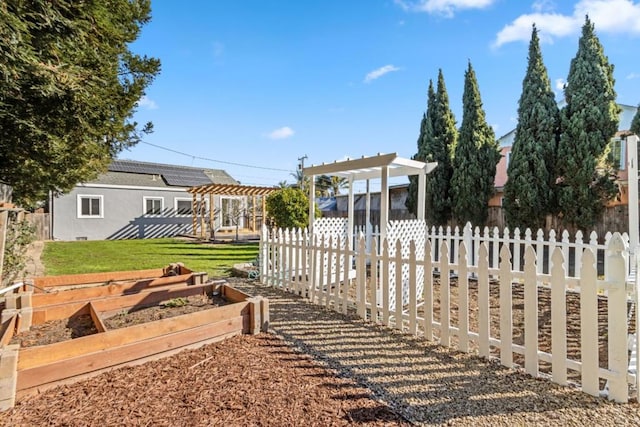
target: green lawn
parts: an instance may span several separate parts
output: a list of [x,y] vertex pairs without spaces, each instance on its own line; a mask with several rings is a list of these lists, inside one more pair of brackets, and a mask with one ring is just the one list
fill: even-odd
[[68,242],[46,242],[42,258],[47,275],[53,275],[148,269],[164,267],[173,262],[182,262],[188,268],[194,271],[205,271],[212,277],[228,275],[229,271],[233,264],[254,261],[258,254],[258,243],[206,244],[175,239],[149,239],[143,240],[80,241]]

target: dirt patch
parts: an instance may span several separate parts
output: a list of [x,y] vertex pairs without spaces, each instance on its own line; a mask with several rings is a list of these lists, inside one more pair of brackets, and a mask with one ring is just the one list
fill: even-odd
[[159,305],[147,307],[135,308],[123,310],[113,315],[103,319],[105,326],[109,329],[117,329],[154,321],[192,313],[224,305],[230,303],[218,295],[201,295],[203,294],[177,298],[170,300],[161,302]]
[[68,319],[50,321],[39,325],[33,326],[27,331],[19,333],[12,338],[10,344],[19,344],[23,347],[28,347],[51,344],[97,333],[97,330],[89,314],[72,317]]
[[179,425],[202,426],[220,425],[237,426],[277,426],[294,425],[317,426],[410,426],[386,405],[374,399],[371,391],[358,385],[351,379],[338,377],[332,372],[320,366],[309,356],[295,351],[280,339],[271,335],[262,334],[258,336],[239,336],[195,350],[184,351],[176,355],[139,366],[117,369],[71,385],[61,386],[19,401],[15,408],[0,414],[0,426],[63,425],[144,425],[167,426]]
[[[117,329],[196,312],[224,305],[230,303],[218,295],[194,295],[161,302],[159,305],[122,310],[108,317],[103,317],[103,321],[107,329]],[[29,331],[21,332],[13,337],[10,344],[19,344],[24,347],[40,346],[69,340],[93,334],[98,332],[89,314],[76,316],[66,319],[51,321],[32,326]]]

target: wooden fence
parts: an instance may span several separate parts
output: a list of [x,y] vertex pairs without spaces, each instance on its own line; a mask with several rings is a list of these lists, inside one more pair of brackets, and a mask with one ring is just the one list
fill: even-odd
[[[465,352],[475,352],[484,357],[498,357],[504,366],[521,365],[532,377],[546,376],[559,384],[577,383],[583,391],[593,395],[607,394],[610,399],[620,402],[628,402],[630,385],[637,386],[637,357],[630,368],[628,338],[635,338],[635,331],[629,329],[637,300],[636,292],[627,292],[629,265],[626,239],[618,233],[611,235],[604,247],[589,242],[574,246],[573,274],[569,273],[567,258],[568,243],[506,238],[504,233],[482,239],[483,233],[474,233],[471,240],[427,236],[423,248],[416,248],[414,240],[373,242],[369,247],[364,236],[358,238],[354,249],[331,237],[312,235],[305,231],[271,230],[263,228],[260,251],[262,283],[307,297],[312,302],[340,312],[354,310],[361,318],[426,338]],[[604,276],[598,276],[597,255],[605,251]],[[546,247],[548,254],[548,267],[543,267],[542,254]],[[408,302],[403,304],[403,298],[391,298],[408,291]],[[521,256],[512,254],[513,248],[520,248]]]

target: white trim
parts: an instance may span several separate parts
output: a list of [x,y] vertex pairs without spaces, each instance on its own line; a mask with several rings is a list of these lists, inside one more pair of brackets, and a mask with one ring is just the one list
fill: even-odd
[[[97,219],[104,218],[104,195],[77,194],[76,200],[77,206],[77,218],[88,219]],[[82,215],[82,199],[99,199],[99,215]]]
[[[143,202],[142,207],[143,205],[143,212],[142,210],[143,215],[148,216],[158,216],[163,214],[164,208],[164,197],[154,196],[143,196]],[[160,209],[160,213],[159,214],[149,213],[147,211],[147,201],[149,201],[150,200],[159,200],[161,203]]]
[[[193,206],[193,199],[188,197],[174,197],[174,207],[175,215],[178,216],[183,217],[192,216]],[[191,212],[187,213],[179,213],[178,206],[178,202],[180,201],[185,201],[189,202]]]
[[187,192],[188,188],[182,187],[153,187],[141,186],[119,185],[102,184],[94,183],[82,183],[77,185],[77,187],[97,188],[120,189],[145,190],[160,191],[183,192]]
[[[180,214],[178,213],[177,202],[180,201],[188,201],[192,208],[193,200],[191,197],[174,197],[174,206],[175,216],[182,217],[187,217],[192,216],[193,212],[191,212],[187,214]],[[208,198],[204,199],[205,205],[205,211],[210,211],[209,200]],[[197,201],[200,202],[200,200]]]
[[[236,200],[239,202],[241,211],[246,210],[246,200],[246,196],[240,196],[220,195],[219,204],[220,202],[219,208],[220,206],[219,221],[220,229],[226,230],[229,229],[235,229],[236,225],[233,224],[229,225],[224,225],[225,215],[223,208],[224,200]],[[238,224],[240,228],[244,227],[244,215],[240,215],[240,223]],[[244,212],[246,215],[246,211]]]

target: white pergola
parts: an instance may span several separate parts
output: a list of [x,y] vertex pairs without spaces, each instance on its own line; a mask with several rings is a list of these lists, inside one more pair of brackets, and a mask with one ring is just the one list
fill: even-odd
[[437,162],[428,163],[399,157],[395,152],[390,154],[379,154],[375,156],[334,162],[329,164],[313,165],[303,169],[303,174],[310,177],[310,194],[309,217],[310,230],[312,231],[315,214],[315,178],[319,175],[335,176],[346,178],[349,184],[348,203],[348,242],[353,242],[354,218],[354,203],[353,182],[361,180],[367,180],[366,207],[366,220],[368,224],[370,217],[370,201],[369,180],[376,179],[381,179],[380,220],[380,241],[386,237],[386,225],[388,221],[389,207],[389,178],[401,176],[418,176],[418,194],[417,219],[425,219],[425,196],[426,175],[432,171],[437,166]]

